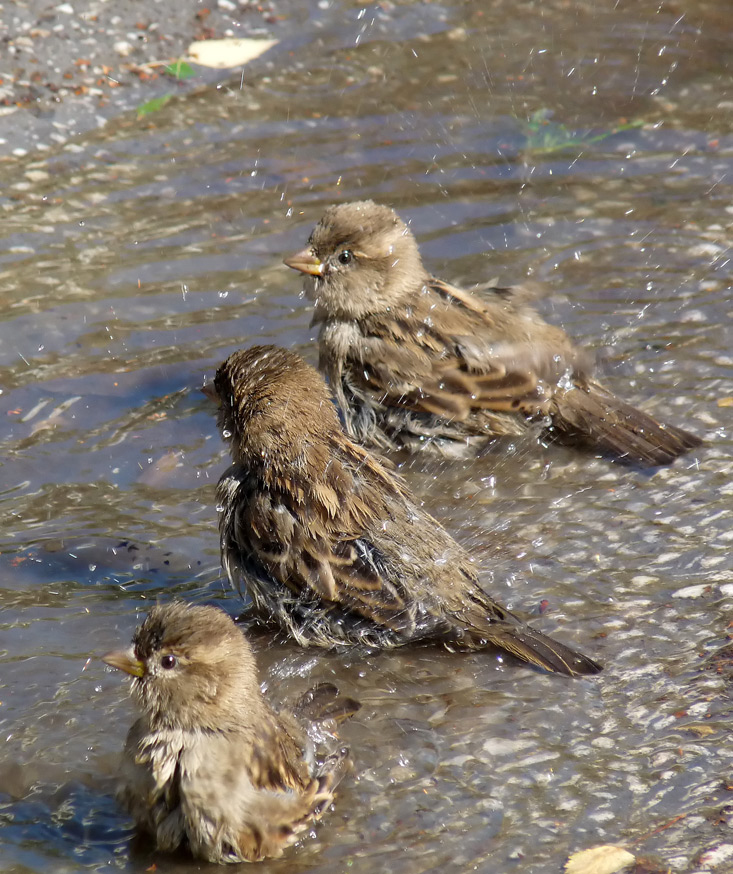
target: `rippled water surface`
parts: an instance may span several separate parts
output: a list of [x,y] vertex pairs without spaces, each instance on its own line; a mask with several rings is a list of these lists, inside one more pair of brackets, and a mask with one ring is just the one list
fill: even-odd
[[314,333],[297,275],[281,266],[281,256],[301,246],[326,204],[369,196],[391,204],[410,220],[431,270],[460,281],[543,279],[550,287],[544,314],[596,352],[607,381],[629,400],[708,439],[703,450],[651,475],[528,441],[503,446],[479,463],[442,466],[418,457],[404,472],[427,507],[485,562],[485,584],[497,598],[607,666],[598,679],[568,681],[484,654],[465,656],[425,647],[369,656],[314,653],[264,637],[257,639],[263,681],[281,697],[328,677],[364,702],[362,712],[343,730],[357,763],[327,818],[272,871],[553,872],[571,852],[600,843],[621,844],[678,872],[733,870],[731,696],[733,664],[723,647],[731,633],[733,352],[730,245],[733,210],[731,20],[727,3],[446,2],[326,3],[286,13],[273,34],[285,41],[247,76],[191,92],[139,121],[133,112],[54,151],[0,164],[0,497],[4,524],[0,538],[0,860],[7,871],[190,870],[193,863],[154,855],[138,844],[113,795],[116,765],[132,710],[122,678],[106,670],[97,655],[126,641],[150,602],[175,596],[217,602],[235,614],[241,604],[220,580],[213,486],[227,463],[208,400],[197,389],[233,349],[262,340],[295,348],[315,363]]

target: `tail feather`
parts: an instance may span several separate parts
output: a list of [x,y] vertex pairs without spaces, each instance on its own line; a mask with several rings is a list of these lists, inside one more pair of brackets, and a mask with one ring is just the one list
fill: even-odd
[[584,445],[591,449],[598,449],[628,463],[655,466],[670,464],[678,457],[702,444],[702,439],[680,428],[662,423],[620,399],[595,381],[555,395],[552,431],[559,441]]
[[548,671],[568,676],[589,675],[599,673],[602,669],[601,665],[579,652],[525,625],[497,624],[492,627],[490,642],[524,661],[542,668]]
[[460,608],[448,616],[456,641],[472,649],[479,649],[490,645],[503,650],[524,661],[552,672],[568,676],[589,675],[600,673],[602,666],[588,657],[527,625],[517,616],[504,608],[477,587],[463,601]]

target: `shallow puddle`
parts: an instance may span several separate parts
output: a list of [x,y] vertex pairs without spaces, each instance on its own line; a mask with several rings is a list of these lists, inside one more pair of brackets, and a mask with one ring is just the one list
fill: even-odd
[[461,282],[543,280],[550,288],[542,312],[597,353],[606,381],[628,400],[709,440],[703,450],[651,475],[527,440],[502,445],[480,462],[446,465],[413,458],[402,470],[427,507],[483,561],[485,586],[496,598],[607,666],[598,679],[567,681],[488,654],[459,655],[424,646],[384,654],[324,654],[258,636],[262,679],[278,699],[330,678],[365,705],[343,732],[356,766],[322,824],[281,862],[261,865],[271,871],[558,872],[569,853],[600,843],[619,843],[676,871],[715,870],[700,856],[731,838],[731,661],[708,662],[730,633],[733,574],[731,217],[733,156],[730,29],[722,3],[613,4],[473,2],[360,4],[320,3],[310,19],[286,11],[287,42],[241,87],[240,77],[179,96],[143,120],[130,113],[49,152],[0,165],[0,448],[0,501],[5,522],[0,539],[0,856],[6,871],[190,871],[192,862],[158,856],[132,841],[130,823],[113,800],[114,772],[132,712],[121,677],[106,670],[97,655],[126,641],[150,602],[175,596],[219,603],[235,614],[242,604],[219,575],[214,487],[227,462],[211,406],[198,388],[233,349],[261,341],[293,347],[316,363],[309,305],[281,256],[301,247],[326,205],[370,197],[391,204],[410,220],[430,269]]

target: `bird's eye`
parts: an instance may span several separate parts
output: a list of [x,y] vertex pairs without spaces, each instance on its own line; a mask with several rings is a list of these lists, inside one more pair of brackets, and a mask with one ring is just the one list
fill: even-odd
[[338,254],[337,259],[341,264],[346,265],[350,263],[353,259],[353,255],[350,250],[346,249]]
[[169,654],[162,657],[160,663],[163,669],[169,670],[175,667],[177,663],[175,656]]

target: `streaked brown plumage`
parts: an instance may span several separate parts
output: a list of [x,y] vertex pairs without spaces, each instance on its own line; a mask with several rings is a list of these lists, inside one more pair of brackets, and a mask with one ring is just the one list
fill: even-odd
[[477,649],[492,645],[548,670],[569,675],[594,673],[601,669],[595,662],[523,624],[482,590],[470,557],[436,521],[418,506],[403,482],[378,458],[351,441],[341,429],[334,403],[321,376],[293,352],[266,345],[235,353],[218,369],[214,384],[220,404],[219,426],[230,447],[234,463],[221,478],[217,490],[222,563],[233,586],[244,583],[260,616],[274,620],[302,645],[364,644],[388,648],[419,640],[436,639],[456,648]]
[[[292,715],[276,713],[261,695],[252,648],[231,618],[215,607],[174,603],[153,608],[135,634],[131,648],[106,654],[105,662],[134,676],[132,692],[143,713],[128,734],[123,758],[119,796],[140,828],[151,835],[160,851],[187,848],[194,857],[214,862],[254,861],[279,856],[331,803],[335,788],[350,765],[346,748],[326,758],[320,766],[315,766],[306,736]],[[304,708],[312,717],[315,702],[326,699],[330,717],[358,709],[358,703],[328,694],[336,689],[327,685],[314,689],[305,699]]]
[[427,446],[446,455],[469,456],[481,450],[494,436],[521,433],[534,422],[551,422],[543,431],[546,438],[613,456],[626,462],[652,466],[667,464],[702,442],[698,437],[674,426],[662,424],[620,399],[593,377],[589,361],[562,330],[545,322],[532,306],[538,291],[532,287],[460,289],[427,274],[411,231],[391,208],[367,200],[329,208],[312,233],[307,248],[284,261],[307,276],[306,292],[315,302],[314,323],[320,324],[320,363],[343,410],[348,434],[363,443],[383,448]]

